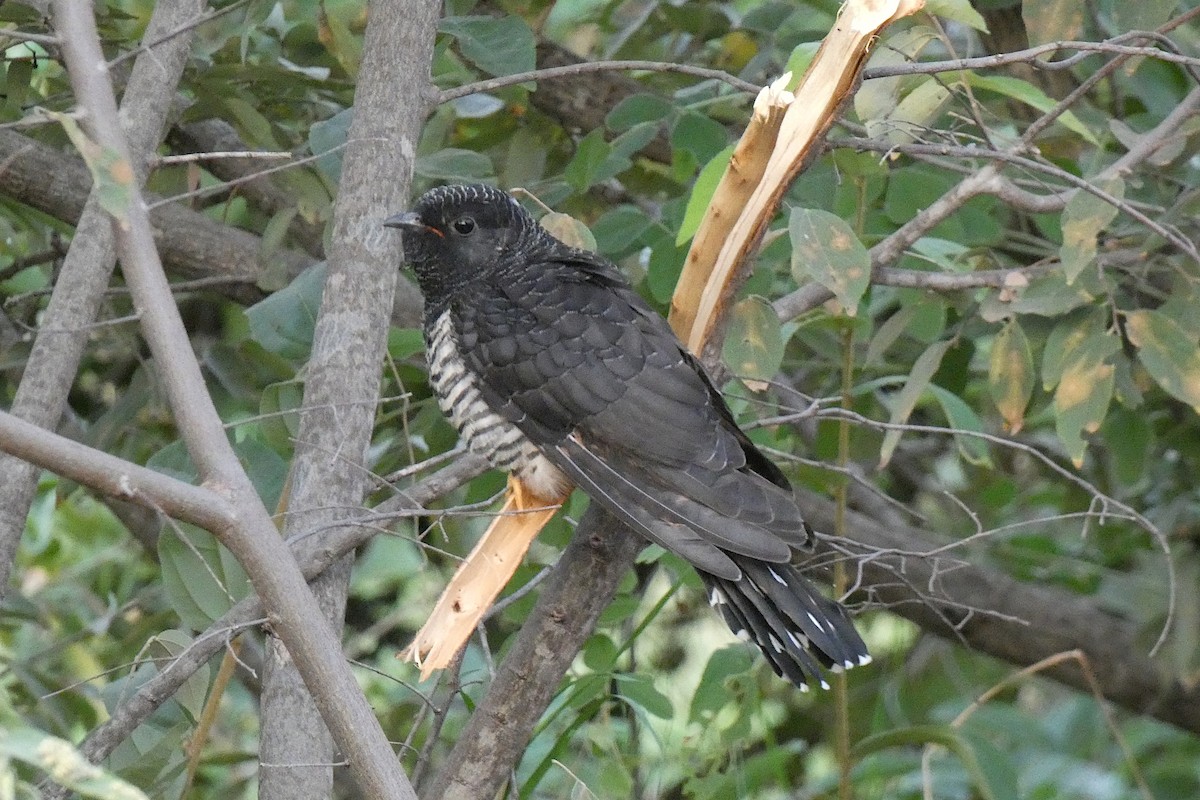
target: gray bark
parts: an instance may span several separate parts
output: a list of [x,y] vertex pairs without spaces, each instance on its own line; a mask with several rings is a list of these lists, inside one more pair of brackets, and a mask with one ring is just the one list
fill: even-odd
[[[308,366],[285,534],[290,538],[319,526],[336,526],[361,506],[369,487],[366,454],[371,438],[396,279],[401,260],[398,237],[381,225],[383,219],[406,204],[416,145],[427,111],[428,73],[440,4],[427,0],[392,0],[372,5],[356,93],[353,122],[343,164],[330,247],[329,270]],[[264,800],[317,800],[330,795],[333,770],[312,766],[336,761],[323,721],[279,641],[270,642],[262,706],[261,758],[266,765],[260,772],[260,797]],[[353,555],[345,556],[311,584],[327,618],[337,631],[341,631]],[[303,769],[282,768],[282,764],[303,764]]]
[[[42,319],[10,410],[14,415],[49,430],[56,428],[65,410],[68,393],[76,375],[89,332],[115,265],[115,245],[110,219],[93,195],[84,198],[76,231],[60,271],[56,285]],[[120,114],[139,182],[144,182],[149,160],[163,137],[169,108],[190,50],[191,34],[183,34],[137,56],[127,87]],[[0,454],[0,598],[7,593],[12,564],[37,487],[39,469],[15,457]],[[156,6],[144,36],[151,42],[195,19],[207,5],[203,0],[164,0]],[[36,176],[38,191],[45,192],[47,179],[60,182],[68,177],[44,170]],[[90,177],[77,185],[72,194],[86,193]],[[4,174],[19,172],[21,165],[5,163]]]

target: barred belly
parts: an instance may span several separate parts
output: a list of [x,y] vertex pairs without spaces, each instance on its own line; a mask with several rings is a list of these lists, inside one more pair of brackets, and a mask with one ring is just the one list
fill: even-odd
[[558,499],[569,490],[569,483],[559,470],[551,464],[517,427],[490,409],[482,398],[477,377],[467,369],[459,353],[458,342],[449,309],[441,314],[427,333],[427,352],[430,380],[443,412],[458,431],[470,450],[485,457],[493,467],[513,472],[526,483],[537,496],[549,499]]

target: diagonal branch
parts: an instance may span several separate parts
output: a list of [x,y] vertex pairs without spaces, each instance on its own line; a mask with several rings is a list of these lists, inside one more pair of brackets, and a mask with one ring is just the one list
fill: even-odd
[[[89,337],[88,327],[95,319],[115,264],[114,238],[107,214],[100,207],[97,193],[91,192],[84,203],[75,234],[58,273],[53,293],[43,315],[10,410],[13,414],[43,428],[55,430],[67,407],[67,398]],[[129,78],[122,113],[139,182],[145,181],[147,163],[161,140],[167,114],[190,51],[190,36],[180,36],[152,55],[136,59]],[[5,596],[12,561],[37,489],[38,470],[14,457],[0,457],[0,597]],[[145,34],[148,39],[175,28],[202,13],[205,0],[164,0],[156,6]],[[81,185],[85,195],[89,181]]]
[[130,160],[89,3],[82,0],[55,0],[55,19],[75,96],[87,112],[86,124],[102,155],[108,156],[107,173],[124,197],[111,208],[124,273],[141,315],[142,328],[160,373],[179,429],[204,482],[223,498],[236,523],[213,531],[238,559],[257,591],[264,597],[273,625],[289,650],[341,748],[364,795],[371,798],[413,797],[412,789],[372,711],[343,658],[339,642],[322,617],[318,605],[230,445],[205,384],[158,257],[140,189],[128,178]]

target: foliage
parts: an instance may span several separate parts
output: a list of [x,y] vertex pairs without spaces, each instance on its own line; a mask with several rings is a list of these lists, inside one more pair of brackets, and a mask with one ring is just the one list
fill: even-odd
[[[1170,606],[1168,567],[1177,575],[1176,622],[1160,654],[1165,671],[1195,675],[1200,451],[1200,287],[1196,94],[1200,46],[1192,0],[1121,5],[1040,0],[942,3],[891,30],[876,47],[875,68],[981,54],[1025,30],[1031,45],[1062,40],[1112,43],[1055,72],[1031,69],[1032,55],[1006,67],[899,73],[866,81],[823,155],[790,188],[732,314],[724,350],[731,407],[800,485],[826,492],[848,483],[836,462],[840,429],[851,418],[850,461],[951,555],[1127,616],[1153,644]],[[1013,667],[938,638],[872,604],[870,587],[851,586],[877,666],[849,673],[846,706],[787,687],[713,618],[685,564],[652,548],[625,583],[568,675],[518,766],[511,797],[831,797],[839,790],[834,718],[847,714],[854,742],[853,796],[919,798],[928,783],[938,798],[1188,798],[1200,793],[1200,739],[1148,717],[1121,711],[1110,728],[1107,703],[1036,676],[1014,684],[957,724],[967,704],[1011,674]],[[15,743],[47,734],[78,742],[250,588],[239,565],[207,532],[171,524],[160,530],[66,481],[46,475],[33,505],[0,626],[0,675],[11,710],[0,738],[0,793],[39,781]],[[620,263],[641,292],[665,311],[697,222],[753,99],[716,79],[648,70],[634,73],[635,91],[610,89],[602,125],[581,131],[572,107],[553,107],[531,79],[437,105],[416,148],[415,191],[446,181],[486,181],[525,190],[588,227],[599,252]],[[207,189],[190,203],[212,219],[262,235],[264,263],[301,244],[296,225],[329,226],[366,20],[364,3],[252,0],[200,25],[180,97],[186,100],[178,124],[224,119],[248,148],[321,157],[272,174],[293,205],[269,211],[195,162],[158,166],[147,186],[162,197]],[[459,675],[415,686],[415,671],[391,658],[419,626],[456,563],[479,532],[503,478],[490,473],[443,497],[434,513],[394,524],[360,552],[351,589],[346,649],[363,665],[359,680],[408,766],[436,771],[533,601],[523,590],[554,560],[584,506],[578,497],[541,537],[508,593],[512,599],[468,648]],[[535,68],[537,42],[559,43],[594,58],[643,59],[717,68],[761,86],[806,58],[836,18],[836,3],[567,1],[484,4],[449,1],[430,71],[442,90]],[[271,509],[283,496],[324,273],[316,266],[254,305],[203,288],[179,294],[211,390],[245,466]],[[78,440],[176,476],[194,476],[135,328],[127,294],[110,294],[70,398]],[[0,192],[5,362],[0,391],[11,400],[70,225]],[[417,332],[398,328],[391,335],[372,456],[375,473],[387,476],[452,450],[456,438],[431,398]],[[197,674],[110,757],[104,767],[157,798],[182,791],[191,737],[217,674],[217,663]],[[250,632],[240,671],[204,744],[192,797],[255,797],[258,633]],[[74,106],[66,73],[47,45],[5,39],[4,29],[45,32],[33,6],[0,3],[0,124],[30,119],[36,106],[64,115]],[[97,8],[110,58],[135,49],[153,4],[145,0],[111,0]],[[1165,26],[1167,47],[1117,62],[1116,36]],[[78,138],[74,121],[22,130],[57,149]],[[829,301],[780,313],[815,283]],[[909,242],[906,225],[945,212]],[[835,409],[849,368],[848,415]],[[1173,111],[1192,101],[1192,118],[1173,122]],[[1119,44],[1150,48],[1155,40],[1126,37]],[[382,482],[373,503],[399,491]]]

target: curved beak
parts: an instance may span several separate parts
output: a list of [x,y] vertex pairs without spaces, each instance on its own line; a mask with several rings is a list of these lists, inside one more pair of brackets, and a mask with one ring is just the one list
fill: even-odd
[[396,228],[407,231],[432,233],[440,238],[445,238],[441,231],[424,223],[416,212],[410,211],[394,215],[384,220],[382,224],[386,227]]

